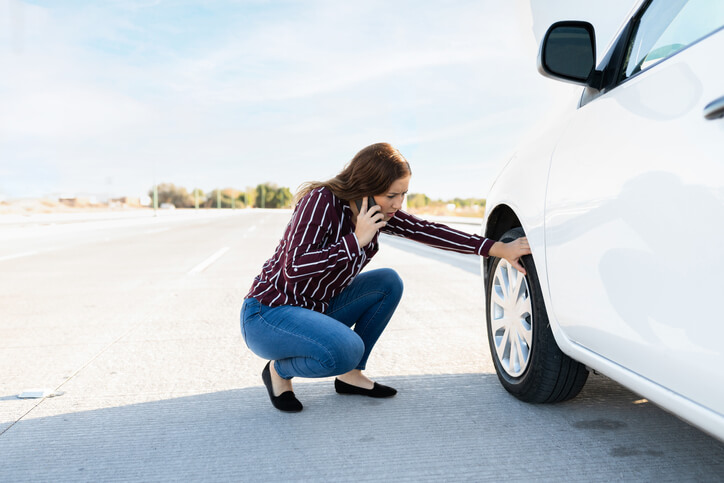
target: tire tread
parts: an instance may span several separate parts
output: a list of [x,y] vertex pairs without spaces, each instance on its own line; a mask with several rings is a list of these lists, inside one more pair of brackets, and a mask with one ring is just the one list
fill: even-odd
[[[588,370],[584,365],[570,358],[561,351],[554,339],[541,293],[536,270],[531,257],[527,256],[521,260],[528,273],[526,277],[531,291],[534,320],[533,344],[530,365],[524,374],[517,378],[513,378],[505,373],[498,361],[491,332],[490,313],[486,313],[488,338],[494,363],[498,377],[505,389],[520,400],[533,403],[554,403],[568,400],[576,396],[584,386],[588,376]],[[522,229],[518,228],[508,231],[500,240],[506,242],[524,236]],[[487,307],[489,307],[492,281],[490,276],[486,288]],[[492,274],[500,261],[494,258],[489,265]]]

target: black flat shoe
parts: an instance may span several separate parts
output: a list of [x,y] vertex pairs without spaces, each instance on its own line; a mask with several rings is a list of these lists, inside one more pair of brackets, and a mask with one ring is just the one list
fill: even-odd
[[299,400],[295,396],[293,391],[286,391],[278,396],[274,396],[269,366],[271,365],[269,361],[262,372],[262,379],[267,389],[271,401],[274,407],[281,411],[288,412],[298,412],[302,410],[303,406]]
[[394,388],[376,383],[375,381],[373,389],[367,389],[348,384],[336,378],[335,379],[335,389],[338,394],[347,394],[362,395],[375,398],[385,398],[394,396],[397,392]]

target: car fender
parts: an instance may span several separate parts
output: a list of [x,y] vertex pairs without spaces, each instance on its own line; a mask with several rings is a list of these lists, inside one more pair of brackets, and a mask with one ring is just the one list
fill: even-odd
[[[497,240],[506,230],[518,226],[522,227],[528,239],[554,337],[561,350],[571,357],[578,352],[562,330],[553,313],[548,279],[545,246],[545,209],[549,171],[553,154],[558,141],[575,115],[582,90],[579,88],[570,91],[564,107],[542,132],[534,130],[522,147],[508,161],[495,179],[486,199],[486,211],[482,226],[482,235]],[[484,286],[487,285],[488,270],[487,260],[481,260],[481,270]]]

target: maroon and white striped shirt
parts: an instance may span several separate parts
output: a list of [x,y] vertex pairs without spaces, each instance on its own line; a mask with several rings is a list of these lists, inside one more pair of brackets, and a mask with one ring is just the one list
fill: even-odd
[[[347,202],[337,198],[328,188],[316,188],[302,198],[297,205],[273,256],[265,263],[260,274],[255,278],[247,297],[253,297],[266,306],[294,305],[324,313],[331,299],[348,286],[379,250],[378,232],[366,247],[360,247],[354,232],[353,213]],[[442,224],[430,222],[398,210],[381,231],[390,234],[418,241],[430,246],[461,253],[482,255],[487,257],[494,240],[456,230]]]

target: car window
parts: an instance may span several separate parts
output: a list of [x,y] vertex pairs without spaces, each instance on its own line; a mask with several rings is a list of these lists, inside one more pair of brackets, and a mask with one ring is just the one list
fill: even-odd
[[639,18],[630,37],[620,80],[628,78],[693,43],[699,39],[724,26],[724,0],[653,0]]

